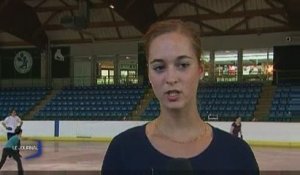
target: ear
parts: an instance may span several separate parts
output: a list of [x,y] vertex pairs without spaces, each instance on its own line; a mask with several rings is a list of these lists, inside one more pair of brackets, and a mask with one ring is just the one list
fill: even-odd
[[152,86],[152,83],[150,77],[149,65],[147,63],[147,72],[148,80],[151,86]]
[[204,66],[201,62],[199,65],[198,72],[198,74],[201,80],[202,79],[203,79],[205,71],[204,70]]

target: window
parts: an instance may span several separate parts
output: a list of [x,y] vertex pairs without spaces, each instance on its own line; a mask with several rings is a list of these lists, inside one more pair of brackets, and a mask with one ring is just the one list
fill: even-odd
[[243,77],[244,81],[261,81],[272,80],[273,78],[273,50],[271,49],[251,49],[247,50],[243,50]]
[[237,81],[237,63],[238,51],[234,50],[228,50],[224,51],[216,51],[215,54],[215,73],[216,81],[219,82]]
[[204,51],[202,55],[202,56],[201,60],[204,66],[204,75],[203,79],[204,81],[208,80],[210,68],[210,52],[208,51]]
[[120,59],[119,64],[119,83],[122,84],[137,84],[138,82],[138,65],[137,56],[133,55],[129,55],[131,56],[120,56],[119,59]]
[[97,71],[97,84],[114,84],[114,68],[113,61],[107,60],[109,61],[100,61],[98,62]]
[[121,72],[120,83],[123,84],[128,84],[126,83],[133,84],[137,84],[138,82],[136,70],[121,70],[120,74]]

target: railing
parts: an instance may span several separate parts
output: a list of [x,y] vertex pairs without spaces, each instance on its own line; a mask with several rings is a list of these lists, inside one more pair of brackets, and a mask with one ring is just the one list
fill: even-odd
[[125,85],[128,84],[143,84],[142,79],[140,80],[139,81],[138,77],[133,76],[114,78],[116,77],[110,76],[111,77],[106,76],[98,77],[94,78],[90,76],[75,76],[77,77],[67,78],[55,78],[50,81],[44,78],[36,79],[1,79],[0,82],[0,87],[50,87],[56,89],[67,86],[91,86],[102,85],[121,84]]

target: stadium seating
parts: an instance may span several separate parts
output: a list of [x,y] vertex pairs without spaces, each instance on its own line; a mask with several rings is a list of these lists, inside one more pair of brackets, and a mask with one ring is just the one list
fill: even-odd
[[[262,83],[255,83],[224,83],[208,84],[200,85],[197,93],[198,105],[198,109],[201,115],[204,119],[208,119],[209,116],[213,116],[219,120],[225,121],[230,120],[237,116],[241,116],[243,120],[251,120],[257,104],[261,91]],[[147,120],[155,118],[159,113],[159,104],[157,99],[153,99],[145,110],[142,116],[143,120]]]
[[0,111],[1,119],[4,119],[9,113],[12,108],[16,109],[18,115],[22,118],[22,116],[29,112],[40,100],[44,98],[47,94],[49,90],[48,88],[40,87],[15,87],[13,88],[2,88],[0,92]]
[[134,85],[107,85],[105,86],[91,86],[69,87],[65,88],[59,93],[50,101],[46,105],[43,109],[39,111],[35,117],[35,119],[42,120],[57,120],[55,119],[64,120],[121,120],[128,117],[143,96],[144,92],[144,86]]
[[274,121],[299,120],[300,118],[300,87],[299,85],[285,84],[280,84],[282,85],[278,85],[274,96],[273,97],[271,109],[270,108],[269,120]]

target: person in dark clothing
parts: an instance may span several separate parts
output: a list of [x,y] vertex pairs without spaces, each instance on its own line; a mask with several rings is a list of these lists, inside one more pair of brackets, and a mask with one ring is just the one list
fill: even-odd
[[231,135],[204,122],[201,118],[197,108],[197,92],[199,81],[204,75],[204,70],[202,61],[200,60],[202,51],[201,50],[200,36],[193,26],[180,20],[168,20],[154,23],[149,29],[145,36],[145,49],[148,65],[148,74],[151,85],[155,95],[159,101],[160,107],[160,113],[154,121],[149,122],[142,126],[138,126],[125,131],[114,137],[107,150],[102,166],[102,175],[147,174],[156,175],[160,174],[165,175],[172,171],[187,172],[181,174],[208,175],[231,175],[235,174],[244,175],[259,175],[259,169],[253,153],[248,144],[244,141],[231,136]]
[[237,116],[231,126],[230,132],[233,136],[243,138],[242,131],[241,117],[238,116],[238,118]]
[[0,169],[2,168],[7,158],[7,156],[11,156],[17,162],[18,170],[18,175],[23,175],[23,168],[22,163],[20,158],[22,157],[19,152],[21,142],[20,141],[22,133],[22,129],[18,127],[17,127],[15,131],[15,135],[10,138],[6,143],[3,149],[2,154],[1,160],[0,163]]

